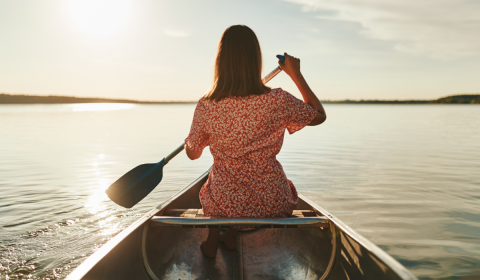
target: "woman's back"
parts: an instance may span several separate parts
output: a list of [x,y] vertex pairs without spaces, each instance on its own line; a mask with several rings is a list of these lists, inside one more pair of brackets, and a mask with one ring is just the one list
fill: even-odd
[[193,150],[201,150],[208,145],[214,158],[214,163],[211,174],[200,195],[206,216],[223,217],[285,217],[296,207],[297,197],[294,186],[286,177],[280,164],[275,157],[279,152],[283,143],[285,129],[292,133],[302,128],[312,121],[318,113],[316,109],[279,88],[262,95],[254,95],[243,98],[225,98],[218,102],[201,99],[197,106],[190,134],[186,140],[187,147]]
[[[201,99],[198,105],[199,121],[204,123],[198,128],[203,131],[198,131],[203,138],[197,140],[198,150],[204,147],[207,142],[201,142],[207,140],[206,135],[209,137],[208,144],[215,159],[222,160],[222,158],[234,160],[257,160],[261,162],[279,153],[282,144],[285,129],[292,133],[302,128],[314,118],[317,112],[313,107],[301,101],[279,88],[262,95],[254,95],[244,98],[226,98],[218,102]],[[258,157],[259,153],[263,156]]]

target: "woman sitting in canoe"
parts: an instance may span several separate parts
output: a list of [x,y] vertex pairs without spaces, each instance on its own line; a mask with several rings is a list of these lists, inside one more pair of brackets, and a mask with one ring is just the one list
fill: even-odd
[[[185,141],[187,156],[193,160],[199,158],[204,148],[209,145],[214,162],[209,178],[202,188],[199,194],[205,217],[288,217],[297,206],[298,198],[294,185],[286,176],[276,157],[282,147],[285,129],[291,134],[308,125],[313,126],[323,123],[327,117],[320,101],[309,87],[300,71],[300,60],[285,53],[285,63],[278,62],[281,68],[295,83],[304,98],[303,102],[280,88],[272,89],[264,85],[261,78],[262,58],[260,46],[255,34],[249,27],[242,25],[235,25],[225,29],[218,46],[215,64],[213,88],[197,103],[190,132]],[[211,258],[215,257],[217,253],[220,230],[211,228],[207,240],[201,244],[204,255]],[[235,250],[237,229],[227,229],[225,235],[220,238],[228,249]]]

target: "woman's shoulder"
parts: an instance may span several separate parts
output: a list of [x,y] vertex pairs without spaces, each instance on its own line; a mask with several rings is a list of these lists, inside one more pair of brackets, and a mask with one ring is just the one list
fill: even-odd
[[197,102],[195,111],[199,112],[203,112],[204,113],[211,109],[209,105],[210,102],[209,101],[205,96],[202,96]]
[[207,106],[212,105],[213,101],[209,100],[206,96],[202,96],[199,100],[198,99],[197,106],[205,107],[209,107]]
[[274,88],[269,92],[266,94],[269,95],[273,97],[283,99],[287,98],[291,95],[290,93],[286,91],[281,88]]

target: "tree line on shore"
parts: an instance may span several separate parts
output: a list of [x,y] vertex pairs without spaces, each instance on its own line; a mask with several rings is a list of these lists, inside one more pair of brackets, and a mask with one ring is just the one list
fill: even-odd
[[[87,97],[53,96],[20,95],[5,94],[0,94],[0,104],[62,104],[85,103],[122,103],[145,104],[195,104],[197,101],[143,101],[124,99],[92,98]],[[336,101],[328,100],[323,100],[324,103],[341,104],[480,104],[480,94],[464,94],[462,95],[454,95],[441,98],[434,100],[347,100],[340,100]]]
[[349,100],[331,101],[329,100],[321,101],[325,103],[348,104],[480,104],[480,94],[469,94],[467,95],[455,95],[444,97],[434,100]]
[[126,99],[93,98],[87,97],[56,96],[21,95],[3,94],[3,92],[0,96],[0,104],[63,104],[86,103],[122,103],[145,104],[169,104],[192,103],[197,103],[192,101],[142,101]]

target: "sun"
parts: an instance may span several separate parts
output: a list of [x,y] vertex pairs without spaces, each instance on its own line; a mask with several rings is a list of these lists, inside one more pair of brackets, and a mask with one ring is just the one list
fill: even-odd
[[131,12],[131,4],[130,0],[68,0],[67,5],[69,15],[76,27],[85,33],[97,37],[107,37],[115,35],[121,32],[127,24],[129,20]]

